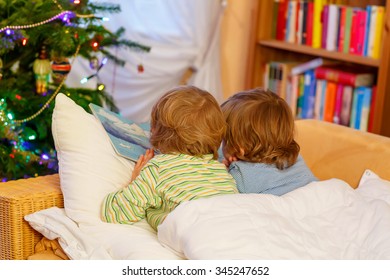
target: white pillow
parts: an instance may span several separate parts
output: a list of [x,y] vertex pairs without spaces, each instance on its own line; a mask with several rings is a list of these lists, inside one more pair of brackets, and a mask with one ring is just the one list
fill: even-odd
[[47,238],[51,240],[57,239],[61,247],[70,259],[82,260],[83,259],[111,259],[111,258],[106,249],[101,246],[98,241],[93,238],[92,236],[81,231],[75,222],[66,215],[64,209],[56,207],[52,207],[25,216],[24,219],[37,231]]
[[101,260],[106,259],[181,259],[177,255],[161,245],[157,239],[156,233],[145,220],[130,225],[112,224],[101,222],[93,224],[84,224],[78,225],[66,215],[64,209],[56,207],[52,207],[25,216],[25,220],[36,230],[50,240],[57,239],[61,247],[70,259],[80,260],[91,259],[97,259]]
[[65,210],[68,217],[78,223],[85,223],[92,224],[100,221],[100,210],[103,199],[107,194],[123,187],[129,183],[134,165],[134,163],[116,154],[111,144],[108,136],[100,122],[91,114],[88,113],[71,99],[62,93],[59,93],[56,100],[52,118],[52,133],[59,163],[59,172],[61,187],[64,197]]
[[390,204],[390,181],[385,180],[381,178],[375,173],[368,169],[365,170],[356,190],[359,193],[369,200],[378,199],[382,200]]

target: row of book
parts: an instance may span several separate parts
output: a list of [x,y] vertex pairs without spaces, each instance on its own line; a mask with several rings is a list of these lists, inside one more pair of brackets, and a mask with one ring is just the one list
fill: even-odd
[[327,50],[353,54],[375,58],[379,58],[381,41],[384,25],[385,6],[369,5],[364,8],[335,4],[330,0],[274,0],[273,17],[277,20],[273,20],[272,33],[273,38],[278,40],[310,46],[316,48],[322,48]]
[[279,95],[287,101],[294,115],[297,119],[304,118],[312,118],[335,123],[351,127],[359,130],[371,132],[374,112],[376,90],[375,81],[375,75],[364,69],[356,69],[333,63],[328,63],[321,59],[316,59],[305,64],[298,62],[287,62],[273,61],[266,64],[264,79],[264,86]]

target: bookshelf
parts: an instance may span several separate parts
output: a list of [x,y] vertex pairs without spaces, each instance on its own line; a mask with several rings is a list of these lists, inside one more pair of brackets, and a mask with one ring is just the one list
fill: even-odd
[[328,3],[364,8],[368,5],[378,5],[386,7],[384,17],[383,32],[380,49],[380,56],[378,60],[371,57],[344,53],[336,51],[328,51],[324,49],[277,40],[272,35],[272,29],[274,0],[258,0],[252,28],[254,36],[252,37],[249,51],[246,86],[248,88],[264,86],[264,81],[265,65],[271,61],[300,61],[304,62],[317,57],[320,57],[355,67],[364,67],[370,69],[376,76],[376,81],[377,89],[372,132],[378,134],[390,137],[390,33],[390,0],[342,1],[329,0]]

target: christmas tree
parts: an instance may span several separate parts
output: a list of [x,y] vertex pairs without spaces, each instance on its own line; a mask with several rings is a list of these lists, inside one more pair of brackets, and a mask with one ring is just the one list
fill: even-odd
[[[125,63],[110,53],[110,47],[126,47],[134,51],[148,52],[151,48],[122,38],[125,29],[121,28],[115,32],[107,30],[102,24],[108,14],[120,12],[120,6],[106,3],[99,4],[84,0],[1,0],[0,5],[0,180],[4,181],[54,173],[58,171],[55,149],[51,134],[51,119],[55,96],[60,92],[64,93],[89,112],[88,103],[108,106],[112,111],[118,111],[108,93],[104,91],[104,84],[98,84],[96,89],[70,88],[66,86],[66,78],[71,68],[72,62],[76,57],[80,56],[90,61],[90,66],[96,73],[84,78],[85,81],[96,76],[109,58],[121,66]],[[97,53],[104,58],[99,61]]]

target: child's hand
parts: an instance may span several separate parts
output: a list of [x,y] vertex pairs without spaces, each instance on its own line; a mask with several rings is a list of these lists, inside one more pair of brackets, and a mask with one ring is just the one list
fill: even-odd
[[145,155],[141,155],[137,161],[134,167],[131,179],[131,183],[140,173],[140,172],[147,162],[154,157],[154,150],[152,149],[147,149]]
[[228,157],[226,160],[226,158],[222,161],[224,165],[228,168],[229,168],[230,164],[235,161],[237,161],[237,158],[233,156]]

